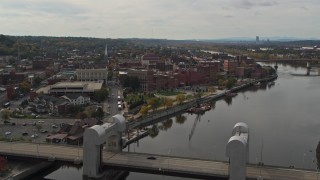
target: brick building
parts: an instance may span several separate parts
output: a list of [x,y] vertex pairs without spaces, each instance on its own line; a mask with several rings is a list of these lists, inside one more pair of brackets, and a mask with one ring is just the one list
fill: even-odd
[[35,70],[44,70],[49,67],[50,67],[50,61],[48,60],[33,60],[32,63],[32,69]]
[[138,77],[138,78],[140,82],[140,87],[142,90],[147,92],[155,90],[153,88],[153,76],[154,72],[152,70],[140,69],[129,69],[127,75],[127,76],[131,76]]
[[223,64],[223,68],[225,72],[227,72],[228,75],[234,75],[236,70],[236,67],[240,66],[239,65],[239,61],[235,59],[231,59],[227,60],[224,60]]

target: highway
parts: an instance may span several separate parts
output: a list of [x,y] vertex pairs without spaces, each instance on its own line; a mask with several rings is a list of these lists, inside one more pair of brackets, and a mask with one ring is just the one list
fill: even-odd
[[[103,151],[103,163],[106,167],[123,169],[131,171],[136,171],[148,173],[166,174],[173,175],[211,179],[214,177],[227,177],[228,173],[228,162],[220,162],[208,160],[204,160],[169,156],[164,156],[148,154],[128,153],[124,152],[118,153]],[[72,146],[64,146],[53,144],[18,143],[0,142],[0,154],[5,155],[12,155],[17,156],[37,158],[51,161],[56,160],[71,162],[82,161],[82,147]],[[318,175],[316,171],[293,169],[279,167],[250,165],[247,165],[247,175],[248,179],[257,179],[257,177],[261,176],[265,179],[284,180],[306,180],[304,179],[312,180],[316,180]],[[150,159],[147,157],[154,157],[154,159]]]

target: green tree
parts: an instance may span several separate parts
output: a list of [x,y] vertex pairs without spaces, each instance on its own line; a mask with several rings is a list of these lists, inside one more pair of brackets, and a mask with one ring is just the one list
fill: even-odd
[[162,126],[158,127],[160,128],[158,129],[165,130],[165,131],[171,128],[173,123],[173,120],[172,119],[168,119],[162,122]]
[[111,70],[109,71],[108,72],[107,79],[108,81],[112,80],[113,76],[113,71]]
[[228,78],[226,83],[226,87],[227,89],[231,89],[235,84],[236,83],[236,79],[234,78]]
[[177,115],[175,118],[177,119],[175,121],[177,122],[175,123],[182,124],[188,119],[184,116],[182,115]]
[[109,94],[109,92],[106,88],[102,88],[101,90],[94,92],[93,99],[98,102],[100,102],[98,103],[105,101]]
[[97,108],[97,109],[92,115],[92,117],[94,117],[100,120],[103,119],[104,115],[104,112],[102,108],[101,107]]
[[39,77],[35,77],[33,82],[35,83],[32,83],[36,86],[40,85],[40,84],[43,79]]

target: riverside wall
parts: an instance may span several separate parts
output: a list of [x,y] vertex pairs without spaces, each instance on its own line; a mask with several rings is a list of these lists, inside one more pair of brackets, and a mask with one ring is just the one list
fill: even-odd
[[[127,130],[138,128],[150,125],[155,122],[157,122],[168,117],[172,117],[174,115],[178,113],[186,110],[196,105],[197,101],[193,99],[193,100],[188,101],[181,104],[176,105],[167,109],[162,109],[151,112],[141,118],[135,120],[127,123]],[[223,97],[228,93],[233,92],[237,92],[237,91],[251,86],[259,82],[266,82],[271,81],[277,78],[279,76],[275,75],[274,75],[270,77],[252,81],[242,85],[234,87],[221,93],[215,95],[211,95],[204,97],[203,96],[200,100],[201,103],[211,102],[209,101],[217,100]]]

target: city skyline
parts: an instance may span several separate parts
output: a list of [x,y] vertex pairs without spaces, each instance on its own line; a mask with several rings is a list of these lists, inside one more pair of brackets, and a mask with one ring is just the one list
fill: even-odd
[[235,37],[271,37],[278,36],[304,38],[319,38],[319,33],[320,25],[317,21],[317,11],[320,7],[320,2],[316,0],[308,0],[304,1],[292,0],[277,0],[279,1],[265,0],[256,1],[250,0],[227,0],[229,1],[217,0],[213,1],[207,0],[200,1],[192,0],[179,0],[174,2],[167,0],[158,1],[152,0],[146,0],[132,1],[126,0],[117,2],[115,1],[107,1],[98,0],[94,1],[82,0],[71,0],[67,2],[60,0],[49,0],[45,1],[33,0],[27,2],[22,0],[16,0],[12,1],[3,1],[0,5],[0,22],[2,26],[0,34],[14,35],[57,36],[73,36],[107,38],[149,38],[172,39],[215,39]]

